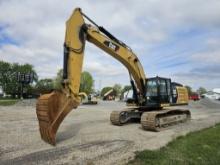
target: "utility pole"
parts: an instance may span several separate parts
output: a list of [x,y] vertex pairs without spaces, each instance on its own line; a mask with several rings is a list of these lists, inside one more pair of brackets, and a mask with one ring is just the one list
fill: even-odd
[[25,73],[18,72],[17,75],[17,80],[20,84],[20,98],[22,101],[23,97],[23,93],[24,85],[27,84],[25,85],[32,83],[33,81],[34,73],[33,72]]

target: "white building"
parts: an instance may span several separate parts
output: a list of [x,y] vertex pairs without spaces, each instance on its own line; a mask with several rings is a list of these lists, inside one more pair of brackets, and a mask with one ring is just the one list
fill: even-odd
[[206,92],[208,93],[201,95],[207,98],[214,99],[215,99],[219,100],[220,98],[220,88],[215,88],[211,91]]
[[220,94],[220,88],[214,88],[213,91],[214,93],[219,94]]
[[132,89],[130,90],[125,92],[123,98],[124,101],[127,101],[127,99],[132,98],[133,98],[133,90]]

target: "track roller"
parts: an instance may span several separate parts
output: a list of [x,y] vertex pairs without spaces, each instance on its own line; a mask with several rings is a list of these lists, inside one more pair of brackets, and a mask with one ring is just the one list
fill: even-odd
[[188,110],[176,109],[174,110],[164,110],[160,111],[144,112],[141,117],[141,124],[143,129],[148,130],[155,131],[159,131],[163,128],[167,127],[170,125],[181,122],[184,122],[190,119],[191,117],[190,111]]

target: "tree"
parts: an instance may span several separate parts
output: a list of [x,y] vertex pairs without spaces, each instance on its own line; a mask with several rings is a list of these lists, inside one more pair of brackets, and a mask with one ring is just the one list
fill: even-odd
[[[28,64],[21,65],[17,63],[13,63],[13,64],[7,62],[1,61],[0,62],[0,85],[2,86],[3,90],[6,94],[9,94],[13,96],[11,97],[15,97],[15,95],[19,95],[20,93],[20,89],[21,85],[19,83],[17,79],[17,76],[19,72],[22,73],[33,73],[34,77],[33,79],[35,83],[37,81],[38,77],[32,65]],[[28,84],[24,86],[24,91],[28,92],[27,91],[30,86],[30,84]]]
[[10,74],[11,70],[11,64],[7,62],[1,61],[0,62],[0,85],[2,88],[4,92],[6,92],[7,86],[10,80],[9,79],[11,72]]
[[101,96],[103,97],[105,93],[114,88],[110,87],[104,87],[101,91]]
[[119,96],[121,94],[122,90],[122,86],[119,84],[115,84],[113,87],[114,90],[116,94],[116,96]]
[[122,93],[126,92],[132,89],[131,85],[125,85],[122,91]]
[[128,92],[126,96],[125,96],[124,96],[124,92],[125,93],[132,89],[131,85],[125,85],[123,89],[121,90],[121,94],[120,98],[121,100],[125,97],[128,97],[127,96],[128,94]]
[[42,94],[49,93],[54,89],[53,79],[42,79],[38,81],[35,87],[37,92],[38,93]]
[[196,91],[201,95],[207,93],[207,90],[203,87],[198,87],[200,88]]
[[56,78],[54,80],[54,89],[60,90],[62,87],[62,83],[61,85],[62,81],[63,77],[62,79],[63,75],[63,69],[59,69],[61,70],[58,70]]
[[[81,73],[80,89],[80,92],[85,92],[87,95],[93,92],[94,81],[92,76],[89,72],[85,71]],[[58,90],[62,88],[63,73],[63,69],[59,69],[61,70],[58,70],[57,75],[53,82],[54,88],[54,89],[58,89]]]
[[82,71],[81,77],[80,88],[80,92],[84,92],[88,95],[93,92],[94,81],[92,76],[89,72],[85,71],[83,73]]
[[189,95],[191,95],[193,92],[191,87],[189,86],[185,86],[187,89]]

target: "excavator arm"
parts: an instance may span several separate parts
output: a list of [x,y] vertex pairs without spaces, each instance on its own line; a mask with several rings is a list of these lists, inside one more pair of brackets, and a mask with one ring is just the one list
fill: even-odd
[[[64,47],[64,55],[63,78],[63,87],[61,91],[55,91],[49,94],[42,95],[38,100],[36,108],[37,115],[39,122],[39,128],[42,139],[50,144],[55,145],[56,143],[56,133],[60,125],[64,119],[67,114],[73,109],[77,107],[80,103],[79,89],[80,85],[80,77],[82,70],[83,60],[84,54],[85,42],[88,41],[92,43],[123,64],[127,68],[131,78],[131,83],[133,87],[134,92],[136,96],[136,100],[137,104],[141,105],[145,100],[145,87],[146,79],[144,71],[140,62],[136,55],[132,51],[127,45],[120,41],[105,29],[99,26],[83,13],[80,8],[76,8],[71,16],[66,23],[66,33]],[[94,25],[87,24],[85,23],[84,18],[85,18]]]

